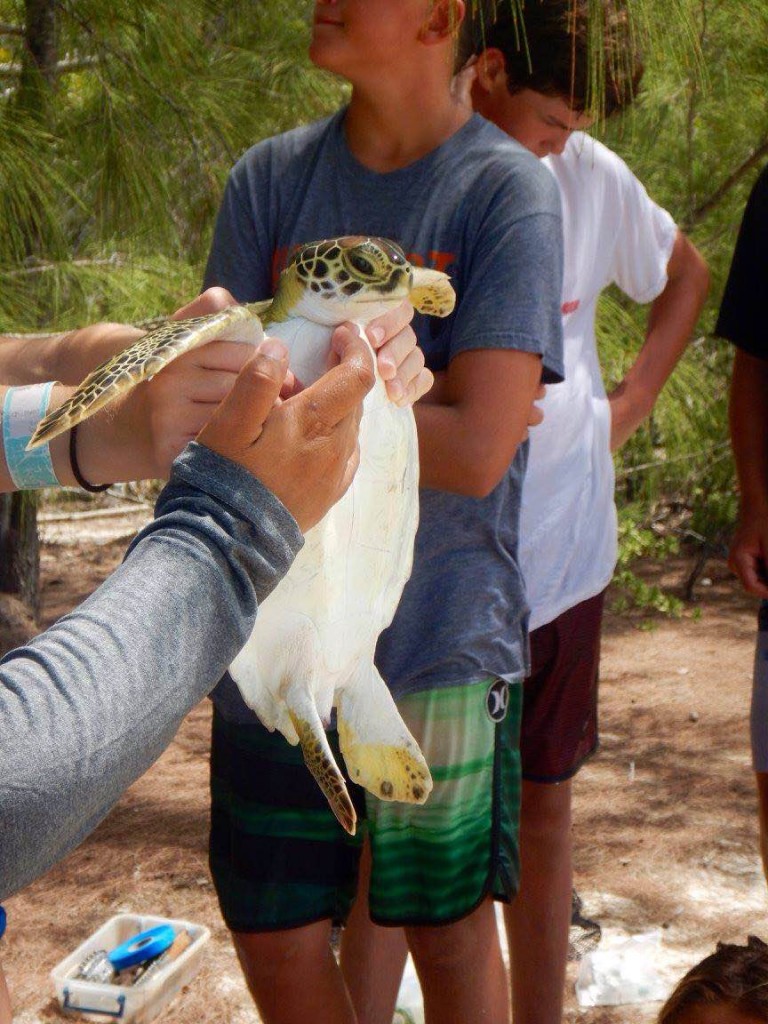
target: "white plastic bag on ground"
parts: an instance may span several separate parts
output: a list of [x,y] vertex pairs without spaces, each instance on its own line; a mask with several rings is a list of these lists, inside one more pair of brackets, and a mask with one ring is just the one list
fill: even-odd
[[424,1024],[424,1012],[423,997],[413,961],[409,954],[406,964],[397,1000],[397,1009],[394,1017],[393,1024]]
[[660,972],[657,965],[661,942],[661,932],[657,930],[628,938],[607,948],[599,948],[586,954],[581,961],[576,982],[576,992],[580,1007],[610,1006],[661,1001],[667,998],[670,991],[670,985]]

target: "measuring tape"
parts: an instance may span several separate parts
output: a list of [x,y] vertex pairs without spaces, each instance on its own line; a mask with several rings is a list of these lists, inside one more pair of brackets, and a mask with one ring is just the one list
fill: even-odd
[[115,948],[108,953],[108,959],[115,971],[119,972],[156,957],[166,951],[173,943],[175,936],[174,928],[169,925],[158,925],[133,937]]

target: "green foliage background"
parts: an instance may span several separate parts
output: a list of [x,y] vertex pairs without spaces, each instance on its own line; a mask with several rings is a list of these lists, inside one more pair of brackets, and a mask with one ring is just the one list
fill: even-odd
[[[341,86],[311,69],[305,57],[311,3],[303,0],[248,4],[210,0],[187,0],[182,9],[166,0],[56,0],[59,60],[80,63],[79,70],[61,72],[55,91],[42,106],[24,101],[18,75],[6,71],[0,149],[0,330],[57,329],[101,317],[134,320],[167,310],[198,289],[210,233],[228,168],[254,140],[319,116],[339,103]],[[24,38],[0,32],[0,62],[15,66],[24,62]],[[24,24],[24,4],[1,2],[0,21],[10,25]]]
[[[733,468],[727,440],[727,394],[732,356],[729,345],[713,336],[717,313],[744,206],[753,182],[768,157],[768,6],[758,0],[690,0],[686,6],[696,40],[689,63],[670,62],[664,43],[646,48],[646,71],[643,92],[631,111],[620,122],[607,124],[603,139],[623,156],[657,201],[667,208],[704,254],[712,275],[711,293],[694,341],[667,386],[648,425],[641,429],[617,456],[618,491],[625,550],[642,528],[652,524],[666,551],[670,534],[707,544],[712,551],[722,552],[732,530],[737,508]],[[646,311],[633,307],[616,294],[608,294],[601,307],[600,344],[608,384],[617,382],[642,341]],[[661,22],[667,8],[662,1],[654,4]]]
[[[312,0],[188,0],[181,8],[168,0],[47,0],[57,20],[56,55],[62,66],[52,93],[35,80],[21,33],[31,0],[0,0],[0,224],[0,331],[53,330],[103,318],[136,321],[169,310],[198,289],[218,199],[230,164],[255,140],[321,116],[343,100],[345,86],[310,67],[305,55]],[[644,39],[647,68],[643,93],[630,114],[598,130],[645,182],[649,191],[690,233],[713,269],[713,290],[697,336],[650,422],[618,455],[617,465],[628,550],[644,527],[663,520],[717,543],[726,536],[734,517],[733,476],[726,441],[726,392],[731,353],[711,333],[744,202],[768,148],[768,7],[763,0],[631,0],[639,35]],[[602,305],[600,339],[608,383],[618,381],[642,340],[645,312],[610,294]]]

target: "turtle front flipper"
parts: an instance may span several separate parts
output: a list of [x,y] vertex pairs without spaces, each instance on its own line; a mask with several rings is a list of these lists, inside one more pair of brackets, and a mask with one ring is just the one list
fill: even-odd
[[383,800],[420,804],[425,802],[433,786],[429,768],[417,743],[405,724],[385,683],[373,663],[360,664],[356,677],[337,694],[337,718],[340,746],[350,779]]
[[264,337],[259,319],[245,306],[231,306],[224,310],[208,316],[168,322],[158,329],[147,334],[136,342],[101,365],[85,378],[70,398],[40,421],[27,447],[31,449],[50,440],[88,418],[117,397],[158,372],[179,356],[216,339],[256,344]]
[[456,296],[448,275],[440,271],[428,268],[414,267],[412,271],[412,282],[408,297],[410,302],[418,312],[439,317],[447,317],[454,309]]
[[299,738],[299,742],[306,765],[320,787],[336,817],[344,829],[351,835],[355,835],[357,816],[344,777],[335,760],[319,715],[309,694],[300,702],[288,702],[289,716]]

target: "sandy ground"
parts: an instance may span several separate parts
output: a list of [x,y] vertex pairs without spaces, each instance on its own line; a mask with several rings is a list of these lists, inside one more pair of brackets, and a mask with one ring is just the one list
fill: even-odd
[[[768,938],[768,895],[757,855],[756,805],[749,765],[747,722],[755,605],[739,592],[722,562],[709,562],[695,602],[680,618],[609,614],[605,632],[601,711],[602,751],[580,774],[576,787],[575,828],[577,885],[586,915],[601,922],[604,944],[653,931],[661,937],[652,959],[653,972],[669,982],[711,950],[717,940],[743,941],[750,932]],[[176,1024],[251,1024],[258,1021],[220,918],[206,867],[208,706],[205,702],[187,719],[172,746],[148,774],[136,783],[94,835],[71,857],[22,894],[6,902],[10,926],[1,950],[20,1024],[65,1020],[51,994],[50,969],[114,914],[125,911],[187,919],[210,927],[212,935],[200,974],[159,1020]],[[43,557],[45,620],[50,622],[91,591],[120,558],[128,535],[146,514],[140,510],[128,521],[80,521],[73,525],[46,522]],[[591,1024],[652,1022],[657,1004],[579,1010],[573,991],[573,966],[566,1019]],[[690,571],[690,561],[680,560],[665,566],[643,566],[644,572],[675,590]]]

